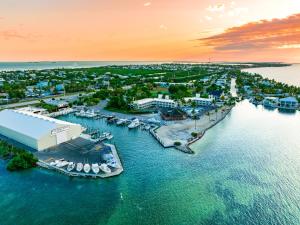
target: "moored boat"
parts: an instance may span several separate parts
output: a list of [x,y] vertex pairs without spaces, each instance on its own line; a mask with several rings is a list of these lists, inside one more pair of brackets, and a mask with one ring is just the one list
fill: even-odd
[[67,168],[67,172],[68,170],[69,172],[73,170],[75,167],[75,163],[71,162],[70,161]]
[[102,164],[101,164],[99,168],[104,172],[107,173],[111,173],[111,169],[107,166],[108,165],[104,163]]
[[79,172],[81,172],[83,168],[83,164],[81,163],[77,163],[76,170]]
[[94,164],[92,164],[92,171],[96,174],[98,174],[100,170],[99,167],[100,166],[96,163]]
[[91,166],[89,164],[85,164],[83,168],[83,169],[85,173],[89,173],[91,169]]
[[140,126],[140,123],[138,119],[134,119],[128,126],[129,129],[132,129],[137,127]]

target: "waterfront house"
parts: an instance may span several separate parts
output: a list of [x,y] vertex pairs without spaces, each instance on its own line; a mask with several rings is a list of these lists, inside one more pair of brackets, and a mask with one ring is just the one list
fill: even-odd
[[294,110],[298,108],[299,104],[298,105],[298,100],[294,97],[286,97],[288,98],[283,98],[279,100],[279,108],[284,109],[289,109]]
[[279,102],[279,98],[275,97],[265,97],[263,101],[263,105],[266,107],[269,107],[274,108],[278,107]]
[[82,129],[81,125],[71,123],[36,114],[31,112],[20,111],[14,110],[4,110],[0,112],[0,133],[1,135],[39,151],[58,145],[79,137],[81,134],[83,129]]

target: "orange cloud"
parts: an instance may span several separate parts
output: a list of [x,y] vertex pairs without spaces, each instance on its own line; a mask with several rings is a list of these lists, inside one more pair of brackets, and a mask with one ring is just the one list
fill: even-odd
[[250,23],[237,27],[233,27],[226,30],[223,33],[205,38],[198,39],[200,46],[208,46],[218,51],[239,51],[261,49],[276,49],[291,46],[291,48],[295,48],[295,46],[300,46],[300,14],[296,14],[286,18],[280,19],[266,20],[262,20],[258,22],[254,22]]

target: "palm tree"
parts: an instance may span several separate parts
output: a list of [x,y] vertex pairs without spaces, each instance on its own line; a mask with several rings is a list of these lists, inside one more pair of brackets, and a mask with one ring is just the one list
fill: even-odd
[[196,121],[197,123],[196,117],[196,113],[195,109],[197,105],[195,101],[194,100],[191,104],[192,108],[193,108],[192,112],[192,116],[194,120],[195,124],[195,131],[196,129]]

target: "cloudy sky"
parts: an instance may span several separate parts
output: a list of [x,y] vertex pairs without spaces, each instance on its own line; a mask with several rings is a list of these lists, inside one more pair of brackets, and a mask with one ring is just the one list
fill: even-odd
[[237,0],[233,1],[195,0],[87,0],[0,0],[0,61],[73,60],[171,60],[220,61],[273,61],[300,62],[300,0]]

